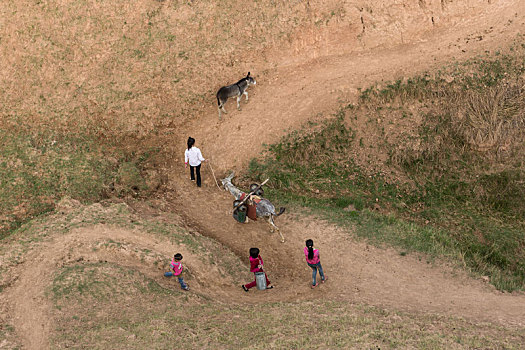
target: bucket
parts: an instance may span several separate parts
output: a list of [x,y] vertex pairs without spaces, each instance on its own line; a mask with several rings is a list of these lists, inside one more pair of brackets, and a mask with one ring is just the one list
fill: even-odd
[[258,290],[265,290],[267,286],[266,284],[266,280],[265,273],[263,272],[257,272],[255,273],[256,285]]
[[165,272],[164,275],[166,277],[172,277],[173,276],[173,272]]

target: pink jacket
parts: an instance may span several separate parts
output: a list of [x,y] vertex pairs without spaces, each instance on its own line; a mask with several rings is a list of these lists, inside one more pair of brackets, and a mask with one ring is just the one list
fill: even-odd
[[183,269],[182,262],[180,261],[175,261],[173,258],[170,264],[170,266],[174,272],[174,275],[177,276],[181,274]]
[[255,273],[256,272],[262,272],[263,270],[263,269],[258,267],[260,264],[261,266],[263,265],[263,261],[261,256],[259,254],[258,258],[255,258],[255,259],[250,256],[249,258],[250,262],[250,271]]
[[304,251],[306,259],[306,262],[313,265],[317,264],[320,260],[319,256],[319,252],[317,249],[313,249],[314,255],[312,259],[308,259],[308,248],[306,247],[305,246]]

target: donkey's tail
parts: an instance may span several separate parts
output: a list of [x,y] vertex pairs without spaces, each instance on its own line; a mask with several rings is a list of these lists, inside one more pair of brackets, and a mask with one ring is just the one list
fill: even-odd
[[275,214],[276,217],[279,216],[285,212],[285,208],[283,207],[281,207],[279,211],[279,213]]

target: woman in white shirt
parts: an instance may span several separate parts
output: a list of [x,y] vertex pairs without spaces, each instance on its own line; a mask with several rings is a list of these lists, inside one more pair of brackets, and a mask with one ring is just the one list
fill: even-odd
[[190,177],[192,181],[195,181],[195,171],[196,173],[197,186],[201,188],[201,173],[200,175],[201,162],[205,160],[202,155],[200,149],[194,146],[195,142],[195,138],[189,137],[187,143],[188,148],[185,151],[185,167],[186,169],[189,163],[190,167]]

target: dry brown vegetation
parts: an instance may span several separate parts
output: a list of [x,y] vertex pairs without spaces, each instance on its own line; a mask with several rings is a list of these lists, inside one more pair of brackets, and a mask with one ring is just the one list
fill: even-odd
[[[65,193],[82,200],[105,197],[117,186],[117,194],[129,195],[145,188],[135,176],[126,174],[119,184],[119,172],[141,172],[153,178],[153,189],[159,185],[159,176],[154,168],[172,157],[172,147],[182,142],[177,132],[179,126],[214,105],[214,93],[223,83],[239,79],[239,73],[258,67],[272,68],[268,55],[279,46],[292,51],[298,37],[315,29],[323,31],[345,15],[338,2],[312,4],[296,1],[275,3],[271,1],[241,3],[165,1],[141,1],[133,3],[106,1],[88,2],[76,1],[65,4],[59,1],[5,1],[0,6],[2,18],[0,56],[3,63],[0,69],[0,123],[2,147],[22,149],[22,154],[4,153],[2,158],[11,170],[18,159],[25,157],[35,168],[24,169],[19,173],[69,173],[63,166],[49,163],[48,158],[67,158],[69,153],[78,152],[88,168],[97,168],[104,176],[88,173],[83,178],[95,177],[99,186],[88,186],[89,197],[53,185],[56,179],[43,182],[46,189],[20,190],[12,187],[30,187],[33,180],[23,176],[6,180],[21,185],[4,188],[11,193],[16,193],[16,201],[6,200],[0,220],[0,230],[4,231],[35,215],[53,208],[53,204]],[[35,205],[32,198],[39,198],[43,204]],[[104,159],[101,165],[92,161]],[[56,151],[61,145],[65,149]]]
[[[289,212],[281,218],[288,242],[282,245],[258,223],[237,226],[230,217],[231,197],[217,192],[208,169],[204,168],[204,192],[188,187],[187,176],[180,168],[180,154],[188,134],[196,136],[207,158],[212,158],[219,176],[232,167],[247,169],[249,159],[310,119],[309,132],[320,131],[328,149],[341,140],[329,138],[337,132],[322,134],[322,121],[344,106],[352,134],[344,134],[353,151],[335,157],[321,152],[311,143],[290,157],[312,168],[327,161],[351,159],[371,173],[377,172],[403,184],[415,181],[398,169],[415,161],[445,167],[452,163],[447,153],[458,157],[478,152],[478,167],[489,175],[476,191],[481,201],[492,196],[483,191],[498,182],[503,169],[516,185],[523,177],[523,75],[488,85],[484,92],[458,89],[461,74],[440,78],[434,90],[414,83],[374,89],[378,94],[356,109],[359,92],[378,81],[408,82],[409,77],[446,64],[453,58],[465,59],[509,45],[523,29],[525,10],[521,1],[449,0],[246,1],[120,0],[8,0],[0,2],[0,325],[0,348],[161,348],[184,344],[189,348],[519,348],[523,342],[523,296],[498,293],[485,283],[445,266],[426,264],[427,256],[372,248],[356,239],[360,228],[337,228],[322,220]],[[234,82],[251,70],[258,82],[242,112],[233,111],[219,124],[214,94],[221,85]],[[245,253],[252,245],[262,246],[277,293],[244,293],[238,286],[253,276],[247,273]],[[332,281],[312,293],[301,251],[305,234],[319,242]],[[192,292],[183,294],[174,281],[162,278],[165,264],[176,250],[184,253]],[[386,210],[373,214],[393,224],[387,228],[399,236],[421,229],[411,224],[398,225]],[[446,125],[446,131],[425,144],[415,138],[418,127],[437,128]],[[330,199],[337,181],[308,183],[324,199]],[[439,109],[449,120],[433,119],[428,100],[452,102]],[[478,230],[473,233],[483,244],[488,238]],[[367,172],[365,178],[370,186],[377,185]],[[344,198],[336,205],[349,205]],[[434,239],[435,231],[424,229]]]

